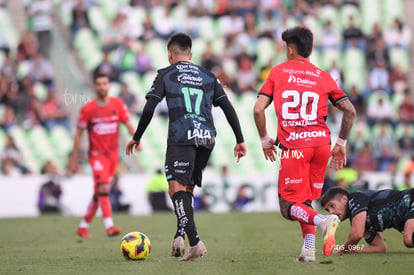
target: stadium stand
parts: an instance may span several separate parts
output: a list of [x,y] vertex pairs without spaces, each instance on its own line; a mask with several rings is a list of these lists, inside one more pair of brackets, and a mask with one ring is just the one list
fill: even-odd
[[[119,95],[122,83],[126,84],[142,106],[157,69],[168,65],[165,47],[168,35],[173,31],[187,31],[194,37],[194,62],[200,65],[203,61],[203,54],[210,43],[216,59],[212,71],[218,73],[221,66],[225,74],[218,76],[227,88],[228,93],[240,116],[250,156],[243,159],[239,165],[234,165],[231,149],[234,142],[231,131],[223,121],[221,112],[215,113],[219,134],[216,147],[211,160],[211,167],[217,172],[225,164],[239,173],[261,173],[271,171],[271,167],[263,158],[252,115],[252,105],[264,78],[259,79],[259,75],[268,73],[268,65],[273,66],[283,61],[285,57],[280,35],[285,28],[297,24],[305,24],[314,31],[316,44],[311,61],[325,70],[330,71],[334,62],[337,66],[345,91],[350,94],[352,87],[363,97],[363,110],[367,110],[380,92],[372,89],[368,78],[373,70],[367,61],[369,40],[377,23],[379,27],[379,37],[384,39],[389,60],[388,74],[398,65],[402,73],[407,73],[411,70],[409,51],[411,32],[404,20],[404,0],[303,1],[259,1],[259,5],[248,8],[234,4],[227,7],[208,5],[209,1],[156,1],[54,0],[55,10],[55,23],[63,26],[70,35],[67,44],[81,61],[80,67],[89,74],[84,76],[89,79],[108,54],[109,63],[118,69],[119,77],[113,80],[112,95]],[[62,126],[47,130],[41,122],[28,126],[27,121],[21,119],[20,111],[14,108],[15,121],[11,126],[2,119],[3,126],[0,130],[0,145],[3,149],[6,137],[11,136],[21,152],[28,168],[36,174],[45,161],[52,160],[63,170],[72,146],[71,132]],[[151,137],[167,135],[167,122],[160,105],[157,114],[143,139],[145,150],[129,165],[130,171],[152,172],[163,163],[165,143]],[[30,74],[28,60],[17,60],[18,42],[21,36],[13,27],[13,21],[7,9],[0,8],[0,33],[5,41],[13,60],[17,62],[18,68],[15,76],[18,82]],[[401,122],[398,115],[404,92],[407,88],[397,89],[390,83],[391,91],[383,98],[392,106],[392,118],[387,122],[391,133],[397,139],[401,137],[406,126],[413,131],[414,115],[413,107],[408,106],[406,110],[411,110],[411,120]],[[368,142],[376,136],[378,124],[370,121],[366,112],[360,112],[350,139],[349,161],[351,166],[354,158],[363,147],[359,145],[359,135],[363,142]],[[258,77],[254,84],[254,89],[243,91],[237,86],[238,72],[237,67],[239,58],[244,52],[253,64],[253,69]],[[350,16],[354,18],[355,27],[361,30],[364,36],[363,44],[345,42],[344,32],[351,27]],[[145,71],[139,70],[134,63],[139,51],[150,57],[152,69]],[[327,21],[330,21],[335,32],[338,46],[328,46],[323,39]],[[40,81],[33,84],[37,101],[44,101],[50,89]],[[408,45],[390,44],[391,38],[403,34],[395,28],[395,18],[400,21],[400,30],[404,29]],[[404,148],[394,153],[400,167],[410,155]],[[128,59],[127,54],[121,55],[125,39],[132,41],[132,59]],[[2,79],[7,77],[3,71],[7,66],[7,51],[0,51],[0,60]],[[271,13],[271,32],[262,32],[267,13]],[[4,114],[9,104],[4,101],[5,94],[1,93],[0,113]],[[254,18],[253,31],[245,28],[248,18]],[[121,133],[124,142],[130,139],[123,127]],[[413,94],[408,87],[408,95],[413,106]],[[133,115],[134,124],[139,118],[139,113]],[[79,17],[86,18],[82,24],[77,21]],[[241,30],[235,33],[237,26],[241,23]],[[230,21],[232,28],[227,27]]]

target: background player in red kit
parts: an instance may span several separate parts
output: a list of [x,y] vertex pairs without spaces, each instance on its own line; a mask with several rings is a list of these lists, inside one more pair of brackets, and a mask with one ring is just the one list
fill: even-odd
[[[258,98],[254,108],[254,118],[260,136],[265,158],[271,161],[280,160],[281,164],[278,183],[279,202],[282,215],[288,219],[298,221],[301,227],[304,242],[299,260],[308,261],[315,261],[315,243],[316,225],[322,229],[324,240],[324,255],[329,256],[335,243],[334,235],[339,222],[338,217],[334,215],[325,216],[312,209],[311,202],[319,198],[322,190],[326,168],[330,155],[332,155],[331,167],[334,164],[336,169],[342,168],[346,163],[346,141],[352,126],[355,115],[355,109],[344,92],[339,89],[336,83],[328,73],[321,70],[309,62],[309,57],[312,51],[313,43],[313,33],[305,27],[296,27],[283,32],[282,37],[287,46],[287,62],[274,67],[258,94]],[[330,132],[325,123],[328,99],[339,109],[344,112],[340,133],[335,145],[331,152],[330,137]],[[273,140],[267,133],[265,109],[273,102],[278,121],[277,140]],[[275,145],[281,149],[282,154],[278,155]]]
[[89,161],[93,172],[94,182],[94,193],[86,214],[83,218],[77,230],[76,234],[81,237],[86,238],[90,238],[91,236],[88,231],[88,227],[94,216],[99,206],[102,212],[104,225],[108,236],[115,236],[122,232],[120,228],[114,226],[112,215],[112,210],[109,195],[111,182],[118,162],[119,155],[118,151],[119,129],[120,122],[124,123],[127,127],[130,134],[133,135],[135,130],[130,121],[130,115],[122,99],[108,96],[110,85],[109,78],[105,75],[99,74],[94,77],[94,87],[96,94],[96,98],[85,104],[81,109],[77,124],[77,130],[74,143],[73,152],[69,165],[70,171],[76,171],[77,166],[79,146],[83,132],[87,129],[89,140]]

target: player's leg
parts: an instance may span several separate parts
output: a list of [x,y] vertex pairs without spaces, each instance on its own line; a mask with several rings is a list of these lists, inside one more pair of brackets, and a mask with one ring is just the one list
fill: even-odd
[[403,237],[404,245],[409,248],[413,248],[414,246],[414,218],[411,218],[407,220],[404,225]]
[[[202,183],[202,173],[207,164],[209,158],[212,150],[201,147],[196,147],[196,154],[194,163],[194,168],[192,172],[192,178],[194,185],[187,185],[186,191],[189,198],[192,203],[193,190],[195,185],[201,187]],[[207,254],[207,250],[204,244],[200,239],[195,222],[194,217],[194,210],[191,203],[191,211],[193,228],[186,230],[187,235],[189,239],[190,246],[186,254],[179,261],[190,261],[203,256]]]
[[[331,147],[330,145],[327,145],[314,148],[314,155],[310,164],[310,187],[312,192],[312,196],[311,201],[319,199],[322,191],[326,169],[329,160]],[[335,244],[335,233],[340,221],[336,215],[327,215],[323,221],[319,221],[315,218],[315,224],[321,228],[323,236],[324,241],[323,250],[325,255],[328,256],[332,253],[332,248]],[[321,217],[325,216],[320,214],[316,216],[316,218]]]
[[93,195],[92,199],[89,204],[88,207],[86,215],[85,215],[81,221],[76,233],[79,237],[86,238],[90,238],[93,237],[89,234],[88,229],[89,225],[92,221],[95,216],[97,210],[99,206],[97,196]]

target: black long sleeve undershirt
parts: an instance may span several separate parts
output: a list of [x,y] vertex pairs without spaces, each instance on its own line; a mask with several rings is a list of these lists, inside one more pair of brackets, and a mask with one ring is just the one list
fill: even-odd
[[139,142],[142,136],[149,124],[152,119],[155,109],[155,108],[159,102],[158,98],[154,97],[149,97],[143,109],[141,117],[135,133],[132,139]]
[[226,117],[226,118],[230,125],[236,137],[236,140],[237,144],[245,142],[244,141],[244,140],[241,129],[240,123],[234,108],[230,102],[227,97],[221,97],[218,102],[218,106],[222,109]]

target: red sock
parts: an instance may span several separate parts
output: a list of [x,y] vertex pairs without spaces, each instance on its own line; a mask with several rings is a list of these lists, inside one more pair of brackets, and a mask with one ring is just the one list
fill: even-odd
[[98,201],[93,198],[90,203],[88,207],[88,209],[86,215],[85,214],[84,219],[87,223],[91,223],[95,215],[98,208]]
[[110,200],[108,195],[100,195],[98,198],[99,204],[101,208],[103,217],[104,218],[112,217],[112,210]]
[[314,225],[314,217],[319,213],[311,208],[311,207],[304,204],[298,203],[296,203],[291,205],[290,209],[289,214],[292,220],[298,221],[301,223],[305,223],[310,225]]
[[312,225],[304,223],[300,223],[303,238],[305,238],[305,235],[309,234],[316,235],[316,226],[314,225]]

